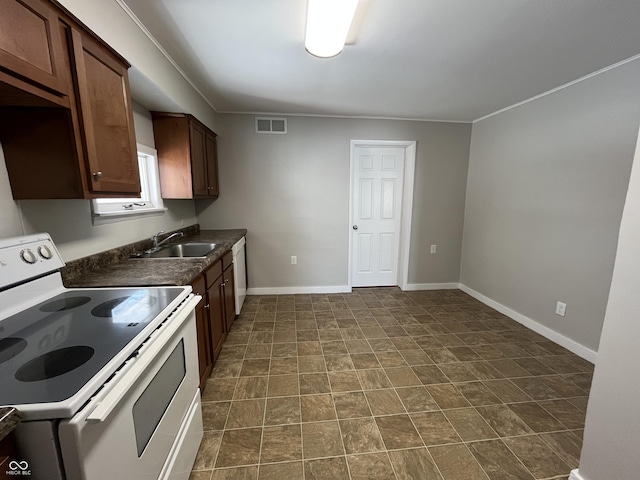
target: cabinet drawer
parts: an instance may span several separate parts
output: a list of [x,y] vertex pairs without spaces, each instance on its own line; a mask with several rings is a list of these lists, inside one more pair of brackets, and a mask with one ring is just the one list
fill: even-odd
[[223,269],[222,268],[222,262],[218,260],[206,270],[205,274],[206,282],[206,288],[209,289],[214,283],[222,274]]
[[233,262],[233,253],[230,249],[222,258],[222,270],[226,270]]

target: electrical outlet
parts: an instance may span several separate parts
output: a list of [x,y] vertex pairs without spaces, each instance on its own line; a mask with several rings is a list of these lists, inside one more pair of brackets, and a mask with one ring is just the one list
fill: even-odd
[[555,313],[560,316],[565,316],[566,308],[567,307],[566,303],[565,303],[558,301],[556,307]]
[[437,250],[437,245],[431,245],[430,249],[430,253],[433,254],[435,254]]
[[297,265],[297,256],[291,256],[291,265]]

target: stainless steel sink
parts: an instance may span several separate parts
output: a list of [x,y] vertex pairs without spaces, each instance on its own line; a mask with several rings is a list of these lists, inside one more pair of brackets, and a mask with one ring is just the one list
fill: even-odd
[[217,244],[213,243],[200,243],[195,242],[191,243],[183,243],[166,245],[155,251],[148,251],[142,254],[134,255],[137,258],[181,258],[188,257],[190,258],[205,257],[216,248]]

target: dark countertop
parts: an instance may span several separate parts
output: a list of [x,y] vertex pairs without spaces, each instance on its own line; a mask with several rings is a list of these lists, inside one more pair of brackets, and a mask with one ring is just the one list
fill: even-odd
[[129,258],[131,252],[149,247],[141,247],[137,244],[132,244],[97,255],[102,255],[102,260],[90,262],[85,260],[70,262],[63,270],[63,280],[66,287],[74,288],[180,285],[188,285],[209,266],[230,250],[235,243],[246,235],[246,229],[224,230],[205,230],[195,231],[187,229],[186,235],[168,243],[199,242],[209,242],[218,244],[213,252],[204,258],[163,258],[159,259],[143,258]]
[[20,422],[20,415],[18,411],[14,408],[10,407],[0,407],[0,441],[3,439],[17,427]]

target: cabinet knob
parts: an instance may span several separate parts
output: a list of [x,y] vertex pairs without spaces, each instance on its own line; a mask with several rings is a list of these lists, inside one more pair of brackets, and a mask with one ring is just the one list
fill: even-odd
[[103,174],[101,171],[97,171],[99,172],[95,172],[91,175],[93,175],[94,179],[98,180],[102,178]]
[[210,304],[207,304],[203,307],[207,310],[211,309],[210,308]]

